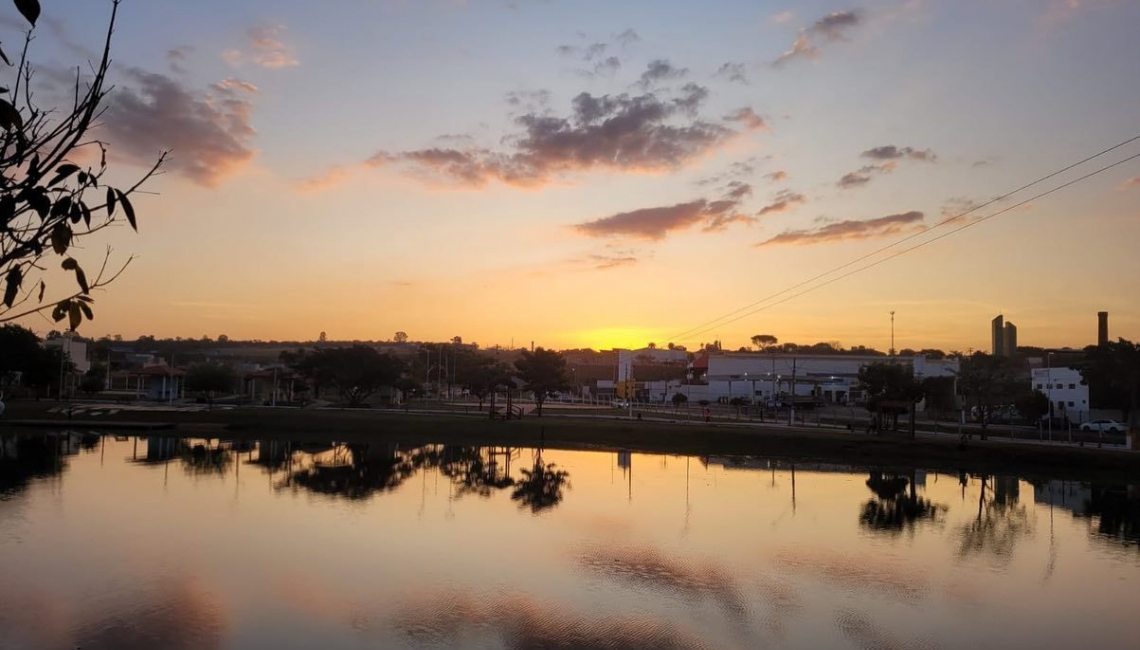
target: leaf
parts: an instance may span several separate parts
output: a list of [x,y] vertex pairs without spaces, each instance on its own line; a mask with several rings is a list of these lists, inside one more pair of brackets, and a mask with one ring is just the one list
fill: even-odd
[[119,200],[129,223],[136,232],[138,231],[134,209],[127,196],[127,195],[120,191],[117,191]]
[[87,303],[83,302],[78,302],[79,307],[87,320],[93,320],[93,311]]
[[45,282],[41,279],[38,298],[38,302],[42,303],[44,295],[46,290],[46,286]]
[[44,193],[42,188],[36,187],[26,197],[26,201],[37,213],[41,220],[46,218],[50,212],[52,207],[50,198]]
[[60,255],[64,255],[71,244],[72,236],[72,230],[66,223],[59,223],[53,228],[50,236],[52,247],[56,254]]
[[58,322],[64,318],[67,314],[69,304],[67,300],[57,303],[52,312],[52,317],[54,321]]
[[56,175],[48,184],[49,187],[53,186],[61,182],[71,175],[79,171],[80,168],[76,165],[68,163],[59,165],[56,169]]
[[[6,54],[4,52],[2,48],[0,48],[0,57],[8,66],[12,65]],[[7,88],[3,88],[3,92],[7,92]]]
[[58,199],[51,208],[50,215],[51,218],[58,218],[67,216],[70,210],[72,202],[70,196],[63,196]]
[[91,222],[92,218],[92,214],[88,206],[84,202],[80,201],[77,205],[79,206],[82,216],[84,222],[87,227],[90,227]]
[[81,288],[83,293],[86,294],[90,293],[90,289],[85,273],[82,269],[77,267],[75,270],[76,279]]
[[79,268],[77,261],[69,257],[64,260],[61,265],[61,268],[65,270],[75,270]]
[[108,213],[109,216],[113,216],[116,208],[116,202],[117,200],[115,188],[107,187],[107,197],[106,201]]
[[41,12],[40,4],[38,0],[13,0],[17,9],[34,28]]
[[77,202],[72,202],[70,209],[70,219],[73,224],[76,224],[83,219],[83,214],[82,210]]
[[6,285],[3,302],[6,307],[12,307],[23,279],[22,270],[18,267],[14,267],[8,273],[6,279]]
[[0,99],[0,127],[6,130],[10,130],[14,127],[18,129],[23,127],[23,122],[22,117],[17,109],[11,103],[6,100]]
[[71,303],[68,308],[69,322],[70,329],[73,331],[82,323],[82,313],[77,303]]

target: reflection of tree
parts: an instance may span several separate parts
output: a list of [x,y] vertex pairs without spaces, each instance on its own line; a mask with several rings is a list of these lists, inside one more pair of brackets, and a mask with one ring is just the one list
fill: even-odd
[[352,499],[366,499],[375,493],[395,489],[415,473],[416,468],[408,455],[398,453],[387,445],[375,445],[354,443],[345,445],[337,450],[345,452],[344,461],[333,464],[320,463],[294,471],[284,485],[295,485],[314,492]]
[[1085,516],[1096,517],[1096,533],[1101,536],[1117,540],[1126,545],[1133,545],[1140,549],[1140,497],[1133,488],[1124,486],[1110,486],[1092,485],[1090,497],[1086,503]]
[[944,505],[934,503],[917,495],[916,472],[912,471],[910,477],[878,472],[871,472],[865,485],[876,495],[864,505],[859,522],[871,530],[896,533],[906,529],[911,529],[917,521],[924,520],[935,521],[948,508]]
[[439,465],[441,472],[456,484],[456,496],[472,494],[487,498],[496,491],[515,485],[515,481],[505,472],[500,472],[497,463],[488,461],[480,447],[454,447],[446,449]]
[[220,446],[212,447],[202,443],[189,444],[184,443],[181,452],[181,460],[186,471],[193,475],[211,475],[224,476],[231,463],[231,450]]
[[974,521],[961,528],[958,557],[965,558],[973,554],[989,554],[1003,565],[1010,561],[1018,539],[1032,532],[1026,506],[1019,503],[1018,480],[1014,477],[996,477],[982,475],[981,480],[977,515]]
[[66,464],[59,451],[60,439],[55,436],[0,436],[0,498],[24,490],[33,479],[47,477],[61,473],[66,468]]
[[520,502],[520,507],[529,507],[532,513],[538,513],[559,504],[563,498],[563,487],[569,487],[568,479],[570,474],[563,470],[558,470],[554,463],[544,464],[539,457],[535,462],[533,469],[521,469],[522,478],[516,483],[511,498]]

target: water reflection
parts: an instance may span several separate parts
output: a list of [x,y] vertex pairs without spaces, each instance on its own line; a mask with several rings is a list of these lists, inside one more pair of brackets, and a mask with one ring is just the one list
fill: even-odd
[[908,477],[897,474],[887,474],[880,471],[871,471],[865,484],[875,496],[864,504],[860,517],[860,523],[870,530],[878,532],[898,533],[906,529],[912,529],[917,521],[937,521],[947,510],[946,504],[937,504],[917,494],[918,476],[917,470],[912,470]]
[[511,495],[512,499],[519,502],[520,507],[527,508],[534,514],[552,508],[560,503],[563,498],[563,489],[570,487],[568,481],[569,475],[567,471],[558,469],[554,463],[543,463],[540,453],[531,469],[521,469],[522,477],[515,485]]
[[[1007,564],[1012,558],[1018,540],[1033,533],[1033,527],[1027,507],[1019,502],[1019,482],[1016,478],[1006,476],[1000,477],[980,475],[974,478],[979,481],[979,492],[976,517],[970,522],[962,526],[959,531],[960,542],[957,554],[959,558],[967,558],[974,555],[983,555],[1000,564]],[[959,478],[964,490],[969,478],[964,474]]]
[[76,455],[82,450],[92,450],[99,444],[100,436],[70,431],[37,435],[0,435],[0,499],[8,498],[26,488],[31,481],[60,475],[67,467],[67,457]]

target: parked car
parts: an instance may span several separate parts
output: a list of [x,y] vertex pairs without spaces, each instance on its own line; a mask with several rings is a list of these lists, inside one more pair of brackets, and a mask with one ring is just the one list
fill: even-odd
[[627,400],[619,398],[612,400],[611,405],[614,408],[629,408],[630,404]]
[[1124,424],[1112,420],[1104,419],[1086,422],[1080,425],[1080,430],[1085,431],[1097,431],[1111,433],[1124,433],[1127,428]]

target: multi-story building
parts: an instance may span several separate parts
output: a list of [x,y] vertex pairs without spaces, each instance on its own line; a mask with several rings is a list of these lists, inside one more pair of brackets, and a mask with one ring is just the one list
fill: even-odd
[[1090,420],[1089,386],[1084,383],[1079,370],[1067,367],[1054,367],[1050,368],[1035,368],[1031,370],[1031,387],[1047,396],[1052,404],[1052,415],[1056,418],[1068,418],[1071,423],[1081,423]]

